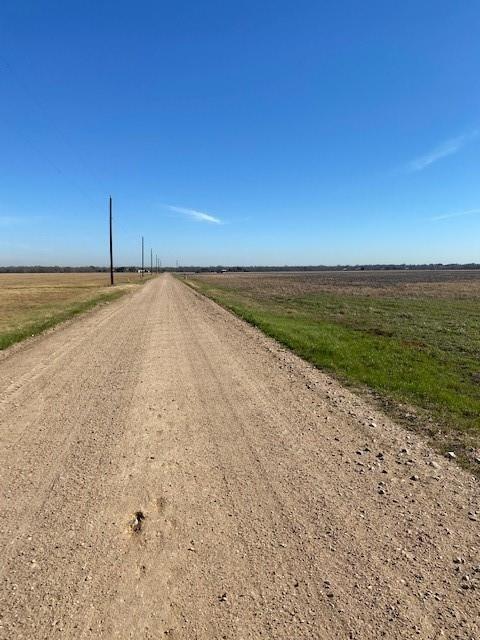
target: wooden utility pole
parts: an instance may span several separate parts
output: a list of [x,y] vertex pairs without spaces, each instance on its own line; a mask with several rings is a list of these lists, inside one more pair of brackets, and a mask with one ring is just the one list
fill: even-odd
[[144,238],[142,235],[142,263],[141,276],[143,279],[144,275]]
[[111,286],[114,286],[114,282],[113,259],[113,249],[112,226],[112,198],[110,195],[109,202],[109,238],[110,260],[110,282]]
[[151,266],[150,273],[153,274],[153,250],[151,247]]

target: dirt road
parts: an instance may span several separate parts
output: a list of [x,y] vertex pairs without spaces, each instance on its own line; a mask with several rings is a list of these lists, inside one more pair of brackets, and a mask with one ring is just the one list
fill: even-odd
[[271,639],[480,638],[480,516],[478,483],[448,460],[435,456],[421,441],[392,423],[342,387],[170,276],[163,276],[145,285],[140,291],[0,356],[1,585],[0,638],[84,638]]

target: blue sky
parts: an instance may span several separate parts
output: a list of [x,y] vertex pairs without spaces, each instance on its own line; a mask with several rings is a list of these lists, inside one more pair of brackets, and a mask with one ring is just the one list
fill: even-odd
[[133,2],[45,1],[4,0],[0,7],[0,264],[107,264],[107,202],[110,192],[114,198],[115,250],[117,264],[139,263],[140,236],[169,264],[286,264],[480,261],[480,4],[475,0],[336,1],[226,0]]

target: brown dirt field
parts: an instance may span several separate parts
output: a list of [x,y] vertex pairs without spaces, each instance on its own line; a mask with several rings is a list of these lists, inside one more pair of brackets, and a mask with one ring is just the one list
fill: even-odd
[[167,275],[153,280],[134,293],[0,356],[0,558],[0,637],[37,640],[93,638],[254,639],[467,639],[480,638],[479,486],[476,480],[361,399],[207,299]]
[[209,274],[195,274],[195,278],[205,279],[213,284],[225,283],[230,287],[238,287],[245,291],[252,290],[256,297],[293,296],[320,293],[329,293],[377,297],[385,296],[400,297],[471,298],[480,298],[480,270],[426,271],[417,270],[394,271],[383,271],[309,272],[264,272]]

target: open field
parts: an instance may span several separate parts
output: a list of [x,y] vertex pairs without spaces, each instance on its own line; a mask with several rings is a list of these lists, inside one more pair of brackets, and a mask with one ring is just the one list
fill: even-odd
[[472,475],[431,449],[419,435],[407,431],[375,406],[218,305],[166,273],[133,293],[0,355],[0,638],[7,640],[95,639],[254,640],[427,640],[480,638],[479,483]]
[[336,375],[343,381],[376,392],[387,408],[414,428],[423,430],[442,450],[453,449],[476,470],[480,432],[480,271],[402,271],[364,272],[249,273],[188,276],[191,285],[263,330],[317,366]]
[[139,274],[115,273],[115,288],[110,288],[109,283],[110,274],[106,273],[48,273],[46,274],[0,274],[0,350],[29,336],[35,335],[100,303],[116,299],[141,282]]

